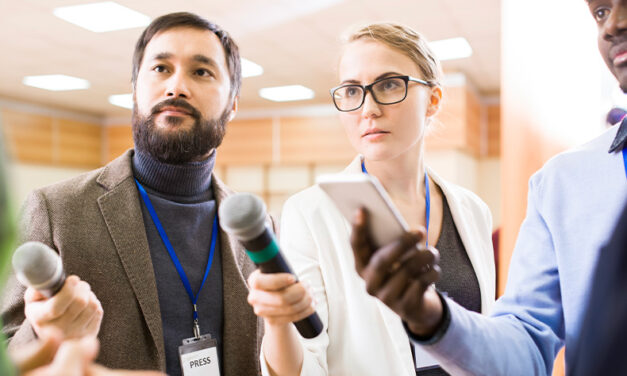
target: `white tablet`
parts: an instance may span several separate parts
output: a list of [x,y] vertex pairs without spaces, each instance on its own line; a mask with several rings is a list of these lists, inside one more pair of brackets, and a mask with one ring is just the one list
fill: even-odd
[[371,237],[376,246],[380,247],[398,239],[403,233],[409,230],[408,225],[394,205],[384,188],[375,177],[365,174],[330,174],[320,176],[317,180],[318,184],[332,200],[343,215],[349,222],[353,222],[355,214],[360,207],[364,207],[369,213]]

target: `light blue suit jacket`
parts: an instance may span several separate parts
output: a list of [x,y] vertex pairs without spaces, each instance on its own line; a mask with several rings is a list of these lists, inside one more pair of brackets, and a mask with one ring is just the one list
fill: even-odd
[[626,173],[621,152],[610,154],[607,151],[616,133],[616,126],[583,146],[563,153],[553,158],[530,179],[527,215],[521,227],[511,262],[506,292],[496,303],[490,317],[468,312],[448,298],[452,324],[442,338],[434,344],[423,346],[451,373],[457,375],[545,375],[551,373],[554,358],[562,346],[572,349],[579,336],[579,332],[599,251],[609,238],[627,195]]

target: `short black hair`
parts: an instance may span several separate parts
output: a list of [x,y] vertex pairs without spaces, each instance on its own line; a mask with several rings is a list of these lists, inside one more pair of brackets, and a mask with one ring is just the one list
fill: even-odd
[[223,46],[230,75],[231,88],[230,93],[232,98],[238,97],[241,86],[241,64],[238,46],[226,31],[216,24],[205,19],[195,14],[187,12],[177,12],[161,16],[152,21],[150,25],[143,31],[136,44],[133,56],[132,81],[133,88],[135,87],[139,70],[144,56],[146,46],[157,33],[170,29],[180,27],[186,27],[211,31],[217,36]]

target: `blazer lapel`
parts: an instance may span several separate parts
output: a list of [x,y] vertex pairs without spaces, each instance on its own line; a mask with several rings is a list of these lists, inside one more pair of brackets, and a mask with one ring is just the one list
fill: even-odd
[[99,197],[98,202],[102,215],[143,314],[148,328],[155,345],[161,369],[165,369],[165,352],[162,327],[156,282],[142,215],[137,189],[134,183],[131,164],[132,150],[123,155],[107,165],[99,177],[97,181],[107,189],[106,193]]
[[[223,289],[223,310],[224,314],[223,335],[223,369],[226,376],[255,375],[260,374],[259,359],[259,351],[263,327],[261,319],[256,316],[247,301],[248,289],[246,281],[249,275],[255,270],[255,266],[247,257],[244,250],[237,240],[220,230],[219,236],[222,261]],[[232,192],[217,179],[214,174],[212,178],[212,185],[218,208],[222,200]]]

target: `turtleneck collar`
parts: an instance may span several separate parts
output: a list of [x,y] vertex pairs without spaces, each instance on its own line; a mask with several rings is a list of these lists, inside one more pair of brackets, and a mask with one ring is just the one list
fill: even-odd
[[191,162],[179,165],[160,162],[147,153],[135,149],[132,161],[134,176],[141,184],[150,189],[163,194],[177,196],[195,196],[210,190],[211,184],[211,177],[215,162],[215,149],[211,154],[207,160],[196,162]]

